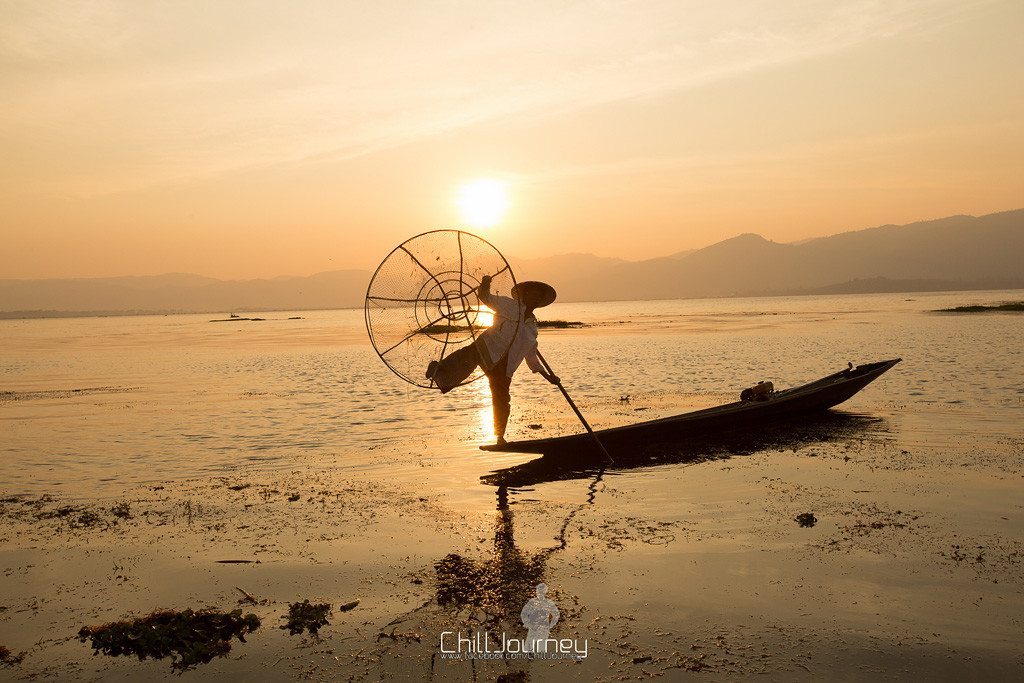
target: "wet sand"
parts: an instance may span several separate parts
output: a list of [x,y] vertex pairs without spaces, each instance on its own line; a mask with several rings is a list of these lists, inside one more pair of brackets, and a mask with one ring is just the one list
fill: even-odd
[[[182,456],[181,476],[169,476],[162,460],[101,468],[17,470],[8,463],[8,483],[0,486],[0,644],[25,657],[18,664],[0,664],[0,679],[151,680],[177,677],[169,662],[97,655],[76,637],[80,627],[148,614],[155,609],[240,608],[259,617],[263,625],[224,656],[183,675],[231,680],[635,680],[694,676],[713,681],[760,675],[770,680],[1019,679],[1024,671],[1024,439],[1011,419],[1019,410],[1019,394],[991,387],[1012,386],[1020,350],[998,364],[1010,373],[956,394],[934,387],[954,371],[911,358],[830,416],[760,432],[658,449],[604,471],[560,468],[529,458],[477,452],[487,411],[476,397],[456,397],[437,422],[422,420],[387,439],[388,424],[366,425],[380,440],[356,440],[351,457],[325,457],[321,449],[291,453],[285,463],[246,462],[230,468],[195,466],[209,445]],[[587,642],[582,661],[505,659],[452,661],[441,657],[442,632],[526,635],[518,611],[539,580],[562,614],[553,636]],[[49,440],[35,425],[78,419],[157,420],[165,403],[116,390],[82,394],[43,378],[21,392],[58,392],[6,401],[6,425],[25,448]],[[621,392],[579,392],[595,425],[621,424],[731,399],[730,393],[680,391],[667,384],[646,390],[623,381]],[[511,431],[520,437],[575,429],[558,399],[524,379]],[[634,340],[597,329],[545,333],[553,357],[571,358],[568,349],[609,349],[614,356]],[[359,600],[351,611],[333,610],[317,638],[281,630],[290,603],[306,599],[337,606]],[[828,333],[840,338],[871,315],[860,312]],[[259,386],[230,384],[243,408],[261,398],[240,395]],[[451,441],[442,437],[468,415],[472,425]],[[79,449],[103,450],[84,426]],[[815,377],[795,367],[786,371],[806,381]],[[92,387],[131,387],[117,380]],[[119,417],[130,400],[138,412]]]
[[[699,462],[678,454],[640,467],[608,470],[597,482],[588,473],[527,467],[491,476],[494,510],[469,514],[441,493],[323,470],[274,476],[213,477],[127,487],[101,500],[70,500],[40,496],[5,496],[0,507],[3,576],[0,642],[26,656],[21,664],[0,670],[5,678],[148,679],[174,676],[167,662],[96,656],[74,637],[79,627],[147,613],[155,608],[240,607],[259,616],[264,626],[222,658],[185,675],[234,679],[376,680],[387,677],[489,680],[507,672],[526,671],[531,680],[628,680],[698,671],[711,681],[758,673],[787,679],[1016,677],[1024,665],[1020,641],[1024,596],[1020,443],[1008,444],[998,468],[951,457],[941,469],[922,466],[931,454],[903,450],[875,420],[819,426],[833,436],[821,441],[812,429],[770,444],[729,442],[708,446]],[[445,661],[438,657],[441,632],[479,629],[483,623],[522,635],[517,613],[503,614],[501,597],[476,605],[439,602],[439,594],[452,579],[435,567],[452,553],[476,564],[508,568],[509,584],[522,583],[524,561],[532,561],[562,613],[558,636],[588,640],[588,657],[582,661]],[[331,616],[317,639],[279,630],[289,602],[307,599],[338,605],[359,599],[358,608]],[[802,528],[795,517],[813,511],[817,524]]]

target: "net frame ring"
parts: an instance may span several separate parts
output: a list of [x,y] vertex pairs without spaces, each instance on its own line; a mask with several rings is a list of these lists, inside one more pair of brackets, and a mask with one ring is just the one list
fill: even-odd
[[[438,229],[420,233],[407,239],[390,251],[373,272],[368,284],[364,301],[364,321],[371,344],[378,356],[392,372],[406,382],[422,388],[438,389],[432,379],[427,379],[423,371],[431,359],[439,361],[453,352],[474,343],[478,334],[485,329],[477,324],[484,306],[475,295],[481,279],[472,271],[471,256],[465,256],[466,247],[476,246],[476,259],[492,258],[499,267],[496,272],[485,273],[497,278],[506,274],[511,281],[507,294],[511,298],[511,290],[517,283],[513,269],[503,254],[489,241],[473,233],[458,229]],[[400,253],[417,265],[426,277],[413,299],[392,299],[374,295],[374,286],[390,261]],[[373,313],[388,310],[381,300],[405,304],[409,332],[398,343],[382,349],[381,335],[374,333]],[[457,254],[445,255],[451,263],[458,261],[459,269],[449,267],[436,273],[426,266],[415,254],[415,241],[442,236],[443,232],[453,236],[452,247],[457,247]],[[398,361],[389,360],[402,346],[409,347],[417,337],[430,340],[436,349],[428,354],[421,348],[412,361],[407,359],[406,367],[396,367]],[[485,377],[484,370],[478,366],[458,387]],[[501,356],[507,353],[518,332],[521,319],[516,319],[515,327]],[[378,309],[371,309],[371,301],[376,301]],[[464,326],[467,335],[457,328]]]
[[[422,328],[438,318],[443,318],[448,326],[455,326],[465,320],[469,326],[466,332],[472,332],[472,327],[481,312],[465,303],[480,284],[479,280],[470,274],[445,271],[436,275],[436,279],[429,279],[421,286],[419,297],[423,306],[416,305],[417,324]],[[426,335],[440,342],[446,341],[439,332],[425,332]],[[453,309],[452,302],[458,302],[458,307]]]

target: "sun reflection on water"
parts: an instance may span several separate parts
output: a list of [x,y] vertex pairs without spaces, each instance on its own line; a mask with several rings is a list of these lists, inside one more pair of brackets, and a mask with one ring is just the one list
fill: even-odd
[[476,425],[482,439],[486,441],[492,441],[496,438],[494,431],[492,406],[489,385],[486,379],[482,378],[469,384],[466,388],[473,392],[474,404],[479,406],[476,410]]
[[482,328],[490,327],[494,321],[494,312],[486,306],[480,305],[475,308],[476,312],[475,322],[475,326]]

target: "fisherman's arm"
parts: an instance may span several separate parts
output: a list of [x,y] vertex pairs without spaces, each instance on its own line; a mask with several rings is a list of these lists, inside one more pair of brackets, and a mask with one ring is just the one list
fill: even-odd
[[556,385],[560,384],[560,378],[553,374],[547,371],[540,359],[536,345],[525,355],[525,360],[528,366],[533,372],[541,374],[544,378],[552,384]]
[[522,310],[521,304],[512,298],[495,294],[490,289],[492,280],[491,276],[484,276],[477,290],[478,300],[495,313],[495,323],[499,319],[503,320],[514,321],[518,319],[521,314]]
[[492,296],[490,289],[490,285],[493,278],[489,275],[484,275],[477,289],[477,295],[480,302],[492,308],[494,308]]

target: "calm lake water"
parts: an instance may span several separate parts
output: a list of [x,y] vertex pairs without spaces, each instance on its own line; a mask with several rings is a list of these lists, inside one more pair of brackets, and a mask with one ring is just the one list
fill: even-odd
[[[212,314],[0,321],[0,479],[10,491],[101,494],[103,484],[155,481],[252,469],[340,466],[364,476],[430,478],[471,495],[480,474],[520,458],[480,454],[475,446],[491,439],[489,399],[484,381],[443,396],[405,384],[386,369],[367,342],[361,310],[267,313],[263,322],[210,322]],[[1020,299],[1020,292],[965,292],[954,293],[557,304],[543,311],[545,318],[584,321],[588,329],[542,331],[541,348],[596,427],[612,426],[732,400],[742,387],[766,378],[782,389],[858,363],[901,357],[905,361],[841,408],[887,418],[887,429],[910,442],[943,445],[974,434],[982,441],[1019,438],[1024,394],[1024,319],[1014,314],[954,315],[930,313],[932,309],[968,303]],[[555,390],[523,367],[514,384],[510,439],[564,433],[578,428]]]

